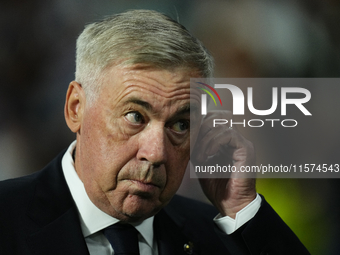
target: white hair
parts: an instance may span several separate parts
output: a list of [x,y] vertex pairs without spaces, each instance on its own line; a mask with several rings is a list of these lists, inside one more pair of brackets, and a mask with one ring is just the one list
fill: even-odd
[[202,77],[208,77],[212,75],[213,69],[213,59],[207,50],[200,41],[191,35],[186,28],[166,15],[150,10],[133,10],[111,16],[102,21],[93,23],[86,26],[84,30],[77,39],[76,64],[76,81],[83,86],[88,101],[91,102],[97,96],[104,70],[108,67],[122,61],[126,64],[132,64],[143,63],[164,69],[168,69],[178,67],[189,67],[200,71]]

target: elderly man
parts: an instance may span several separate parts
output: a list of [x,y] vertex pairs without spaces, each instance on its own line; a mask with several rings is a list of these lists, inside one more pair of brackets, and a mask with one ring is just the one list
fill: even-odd
[[[212,70],[212,58],[202,44],[182,26],[168,17],[154,11],[136,10],[112,16],[100,22],[88,25],[77,40],[76,79],[70,83],[66,96],[65,116],[68,127],[76,134],[77,139],[43,170],[32,175],[2,182],[0,186],[0,230],[0,254],[157,254],[161,255],[172,254],[309,254],[297,238],[260,196],[256,194],[254,180],[242,178],[201,180],[203,190],[215,207],[175,195],[181,181],[190,157],[190,136],[196,136],[198,131],[189,127],[199,120],[190,120],[190,104],[200,103],[194,97],[190,97],[190,78],[211,76]],[[254,152],[251,144],[234,130],[225,129],[223,142],[233,149],[232,156],[236,167],[254,163]]]

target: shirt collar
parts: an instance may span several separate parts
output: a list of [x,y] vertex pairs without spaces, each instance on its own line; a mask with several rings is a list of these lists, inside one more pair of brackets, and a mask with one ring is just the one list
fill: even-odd
[[[74,201],[77,207],[81,224],[81,227],[84,237],[85,238],[109,226],[118,222],[119,220],[105,213],[95,206],[89,198],[87,194],[84,186],[82,182],[77,174],[75,170],[72,154],[76,146],[76,141],[74,141],[69,147],[64,155],[62,159],[62,167],[64,175]],[[151,217],[138,224],[133,224],[150,247],[154,246],[153,245],[153,223],[154,217]]]

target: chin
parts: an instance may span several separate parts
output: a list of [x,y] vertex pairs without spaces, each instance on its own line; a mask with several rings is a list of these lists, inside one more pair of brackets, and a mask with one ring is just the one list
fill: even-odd
[[157,199],[144,198],[139,196],[134,195],[132,196],[128,196],[124,201],[123,206],[121,211],[121,215],[123,219],[119,219],[123,221],[133,222],[140,221],[153,216],[163,207],[163,204]]

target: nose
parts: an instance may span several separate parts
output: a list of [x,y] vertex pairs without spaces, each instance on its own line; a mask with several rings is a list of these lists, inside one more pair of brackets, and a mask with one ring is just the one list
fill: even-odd
[[167,144],[166,146],[167,139],[164,126],[162,125],[150,125],[145,129],[144,129],[140,135],[139,142],[139,147],[137,157],[140,160],[147,161],[155,166],[159,166],[163,164],[167,161]]

